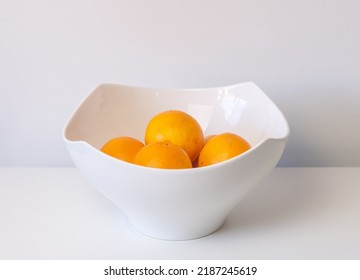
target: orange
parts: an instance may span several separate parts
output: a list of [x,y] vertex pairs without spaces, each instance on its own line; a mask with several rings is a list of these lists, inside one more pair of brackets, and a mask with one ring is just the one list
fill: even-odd
[[250,144],[243,138],[238,135],[231,133],[223,133],[212,137],[204,146],[199,156],[198,162],[198,166],[201,167],[210,165],[224,161],[234,157],[246,151],[251,148]]
[[191,168],[192,164],[187,153],[183,149],[176,145],[169,142],[155,142],[147,145],[140,149],[134,158],[133,163],[139,165],[148,167],[168,169],[174,169]]
[[143,143],[136,139],[135,138],[123,136],[124,137],[119,137],[111,139],[106,143],[104,145],[101,149],[101,151],[113,157],[123,160],[127,162],[132,162],[133,159],[135,155],[144,145]]
[[204,137],[202,129],[197,121],[191,116],[183,111],[173,110],[169,110],[160,113],[154,116],[149,122],[146,128],[145,135],[145,144],[168,141],[181,147],[188,154],[191,161],[196,160],[199,155],[204,143]]

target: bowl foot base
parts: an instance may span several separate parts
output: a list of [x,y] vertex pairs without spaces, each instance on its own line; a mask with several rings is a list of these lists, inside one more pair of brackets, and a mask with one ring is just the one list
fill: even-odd
[[216,232],[220,229],[221,229],[225,222],[225,220],[220,221],[222,222],[216,224],[216,225],[205,231],[193,232],[190,233],[188,232],[179,233],[181,232],[174,233],[164,232],[150,232],[146,230],[142,230],[141,227],[139,227],[128,221],[129,226],[130,226],[139,233],[143,235],[154,239],[170,241],[181,241],[192,240],[202,238],[212,234]]

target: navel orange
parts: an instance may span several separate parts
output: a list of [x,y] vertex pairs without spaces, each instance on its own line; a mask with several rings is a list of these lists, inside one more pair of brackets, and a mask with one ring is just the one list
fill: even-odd
[[148,144],[141,148],[135,156],[133,162],[135,164],[148,167],[168,169],[176,169],[191,168],[192,164],[188,155],[183,149],[176,145],[172,143],[167,141],[168,142],[156,142]]
[[134,138],[125,136],[121,136],[123,137],[118,137],[111,139],[107,142],[105,143],[101,149],[101,151],[109,155],[127,162],[132,162],[133,159],[135,155],[144,145],[142,142]]
[[157,142],[163,142],[168,141],[181,147],[188,154],[191,161],[196,160],[199,155],[204,143],[204,137],[202,129],[196,119],[190,115],[182,111],[174,110],[168,110],[160,113],[154,116],[149,122],[146,128],[145,135],[145,143],[147,144]]
[[198,162],[198,166],[201,167],[210,165],[224,161],[234,157],[246,151],[251,148],[250,144],[243,138],[238,135],[231,133],[224,133],[214,136],[210,139],[208,141],[204,146],[199,156]]

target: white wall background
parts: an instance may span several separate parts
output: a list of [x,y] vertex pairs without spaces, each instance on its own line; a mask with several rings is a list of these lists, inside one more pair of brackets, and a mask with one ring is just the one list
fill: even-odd
[[291,136],[279,166],[360,166],[360,0],[304,0],[300,1],[272,0],[127,0],[90,0],[86,1],[72,0],[55,1],[41,0],[0,0],[0,166],[68,166],[73,165],[62,141],[62,129],[69,115],[81,100],[99,83],[109,82],[148,86],[171,87],[196,87],[225,85],[250,80],[254,81],[269,95],[285,114],[291,126]]

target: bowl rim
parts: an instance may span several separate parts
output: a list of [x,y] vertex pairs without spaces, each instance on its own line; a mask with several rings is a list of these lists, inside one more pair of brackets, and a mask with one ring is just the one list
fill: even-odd
[[219,169],[226,168],[227,165],[231,164],[235,161],[238,161],[249,156],[255,152],[259,148],[267,142],[272,141],[286,141],[286,139],[279,139],[265,138],[248,150],[236,156],[225,161],[221,162],[211,165],[200,167],[187,168],[177,169],[166,169],[151,167],[149,167],[138,165],[121,160],[106,154],[97,149],[87,142],[82,140],[73,141],[67,140],[68,144],[73,144],[82,145],[87,147],[92,150],[96,153],[101,157],[106,158],[106,160],[114,163],[120,166],[126,166],[127,168],[131,168],[138,171],[141,170],[144,172],[150,172],[151,174],[158,173],[162,174],[164,173],[169,174],[172,172],[177,173],[186,173],[197,172],[195,173],[203,172],[207,172],[215,169]]
[[[67,144],[71,144],[84,145],[98,153],[102,156],[107,157],[107,160],[113,161],[119,164],[127,166],[131,168],[135,168],[138,170],[144,170],[144,172],[148,172],[155,173],[153,172],[162,173],[166,172],[168,174],[172,172],[180,173],[195,172],[210,170],[217,168],[221,168],[233,162],[241,159],[247,157],[261,146],[270,141],[284,141],[286,142],[289,137],[290,131],[289,123],[282,112],[279,108],[257,84],[252,81],[242,82],[224,86],[204,87],[187,88],[153,87],[139,86],[122,84],[112,83],[101,83],[94,87],[81,101],[72,112],[68,118],[64,127],[63,126],[62,135],[63,141]],[[68,126],[74,118],[79,108],[81,108],[91,95],[97,90],[102,87],[111,86],[116,86],[126,88],[146,90],[176,91],[201,91],[232,88],[248,85],[256,87],[269,102],[276,108],[284,122],[285,129],[282,137],[268,137],[263,139],[241,154],[227,160],[216,164],[202,167],[178,169],[165,169],[142,166],[120,160],[104,153],[97,149],[86,141],[84,140],[71,140],[66,137]]]

